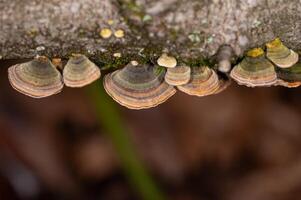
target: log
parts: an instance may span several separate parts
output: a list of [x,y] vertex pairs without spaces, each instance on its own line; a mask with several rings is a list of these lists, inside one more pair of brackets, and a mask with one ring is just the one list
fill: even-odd
[[[50,0],[46,1],[38,0],[0,0],[0,59],[16,59],[31,58],[37,55],[45,55],[49,57],[67,58],[73,53],[83,53],[98,63],[117,66],[134,58],[148,60],[158,57],[162,51],[169,52],[181,60],[187,61],[208,58],[215,54],[219,47],[223,44],[228,44],[232,46],[238,56],[241,56],[246,49],[259,46],[276,37],[280,37],[287,46],[295,50],[301,50],[301,23],[301,0],[295,0],[288,1],[282,0],[206,0],[202,1],[194,0],[104,0],[80,0],[76,1],[68,0]],[[100,37],[100,31],[106,28],[112,30],[112,36],[107,39]],[[118,38],[114,36],[114,32],[120,29],[124,31],[124,37]]]

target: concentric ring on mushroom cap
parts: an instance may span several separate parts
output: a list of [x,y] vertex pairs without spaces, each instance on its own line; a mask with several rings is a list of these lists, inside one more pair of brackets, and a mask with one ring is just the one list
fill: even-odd
[[205,96],[209,95],[214,94],[220,89],[220,83],[218,77],[218,76],[215,71],[206,66],[201,66],[203,67],[193,67],[191,70],[191,78],[189,83],[185,85],[179,86],[176,87],[181,91],[190,95],[199,96]]
[[177,86],[186,84],[190,81],[191,73],[191,68],[187,66],[178,66],[174,68],[168,68],[167,71],[165,75],[165,81],[170,85]]
[[278,78],[276,85],[278,86],[282,86],[290,88],[293,88],[301,86],[301,62],[297,62],[296,64],[289,68],[279,68],[276,70]]
[[300,86],[301,86],[301,82],[300,81],[290,82],[280,79],[279,78],[275,84],[275,86],[281,86],[289,88],[296,88]]
[[232,82],[230,78],[228,76],[224,75],[222,77],[219,73],[218,77],[219,81],[219,89],[213,94],[218,94],[224,91],[225,90],[230,86]]
[[249,51],[246,56],[242,61],[242,62],[235,66],[232,70],[230,74],[230,75],[237,83],[241,85],[245,85],[249,87],[266,86],[271,86],[275,84],[277,80],[277,76],[275,70],[275,69],[272,63],[264,57],[264,51],[260,48],[256,48]]
[[62,90],[63,86],[62,77],[60,73],[52,64],[49,59],[43,56],[41,56],[32,60],[32,61],[12,66],[8,69],[8,75],[10,83],[12,87],[21,93],[34,98],[40,98],[49,96],[58,93]]
[[82,87],[87,85],[95,81],[99,78],[100,78],[101,73],[99,68],[85,56],[80,54],[73,54],[64,68],[63,73],[64,83],[69,87]]
[[135,66],[129,63],[127,66],[120,70],[114,72],[105,76],[104,81],[104,87],[108,94],[116,101],[120,104],[128,108],[133,109],[144,109],[154,107],[164,102],[169,98],[174,95],[176,91],[174,87],[169,85],[164,82],[164,71],[158,72],[156,69],[158,68],[148,65],[139,65]]
[[296,64],[289,68],[279,68],[276,70],[277,74],[278,77],[283,80],[290,82],[294,82],[301,81],[301,62],[297,62]]
[[281,68],[288,68],[292,66],[296,63],[298,62],[299,56],[297,53],[290,49],[289,49],[284,45],[283,44],[279,38],[276,38],[276,39],[266,44],[267,50],[267,58],[273,62],[276,65]]

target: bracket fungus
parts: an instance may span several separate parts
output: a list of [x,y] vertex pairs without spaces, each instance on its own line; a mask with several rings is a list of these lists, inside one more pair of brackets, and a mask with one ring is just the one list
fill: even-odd
[[8,75],[10,83],[14,89],[28,96],[35,98],[40,98],[50,96],[54,94],[59,93],[63,88],[63,84],[62,77],[60,73],[51,62],[47,57],[42,56],[38,56],[31,61],[24,63],[11,66],[8,70]]
[[249,87],[267,86],[271,86],[275,84],[277,80],[277,76],[273,64],[268,60],[265,57],[263,49],[259,48],[255,48],[248,51],[244,59],[237,65],[233,68],[230,74],[230,75],[237,83],[241,85],[245,85]]
[[172,68],[176,67],[177,63],[176,57],[175,59],[173,56],[170,56],[165,53],[164,53],[158,58],[157,63],[158,65],[164,67],[168,68]]
[[124,106],[131,109],[144,109],[154,107],[164,102],[176,93],[176,91],[174,87],[167,84],[164,80],[165,71],[155,70],[158,68],[151,65],[143,64],[133,65],[134,62],[130,62],[127,66],[120,70],[115,71],[109,74],[104,77],[104,87],[106,91],[115,101]]
[[165,81],[170,85],[177,86],[186,84],[190,81],[191,73],[191,68],[187,66],[178,66],[174,68],[168,68],[167,71],[165,75]]
[[278,79],[276,83],[275,82],[275,86],[281,86],[289,88],[296,88],[300,86],[301,86],[301,82],[299,81],[291,82],[285,81],[281,79]]
[[222,92],[228,88],[231,84],[232,82],[230,78],[226,75],[222,74],[224,75],[219,75],[218,73],[219,82],[219,86],[218,90],[213,93],[216,94],[217,94]]
[[73,54],[69,60],[64,68],[63,73],[63,77],[65,85],[69,87],[82,87],[87,85],[95,81],[100,78],[101,73],[99,68],[85,56],[81,54]]
[[297,53],[292,50],[288,48],[283,44],[279,38],[277,38],[272,41],[267,43],[266,42],[267,52],[267,58],[273,62],[277,67],[282,68],[288,68],[292,66],[296,63],[298,62],[299,57]]
[[289,68],[278,68],[277,71],[277,75],[279,79],[276,85],[278,85],[290,88],[299,87],[301,84],[301,63],[300,61],[296,63],[296,64]]
[[301,81],[301,62],[297,62],[296,64],[289,68],[283,69],[279,68],[278,70],[277,68],[277,76],[281,79],[286,81],[291,82]]
[[[187,94],[201,97],[216,94],[222,92],[230,85],[231,81],[230,77],[235,80],[238,84],[250,87],[277,86],[281,86],[292,88],[301,86],[301,61],[297,62],[299,57],[297,53],[283,45],[280,39],[278,38],[266,43],[266,52],[261,48],[254,48],[247,51],[241,62],[237,64],[231,70],[231,64],[236,56],[234,51],[230,45],[221,45],[211,61],[215,61],[214,69],[207,66],[195,67],[195,63],[191,63],[192,67],[188,65],[178,65],[176,58],[164,52],[157,60],[158,65],[148,64],[141,64],[134,59],[123,68],[110,73],[105,76],[103,82],[106,92],[117,102],[123,106],[132,109],[144,109],[154,107],[164,102],[176,93],[175,86],[179,90]],[[11,66],[8,70],[8,75],[10,83],[14,89],[26,95],[36,98],[46,97],[60,92],[64,85],[76,88],[85,86],[95,81],[100,78],[101,74],[100,68],[97,66],[84,55],[80,54],[72,54],[64,68],[62,58],[53,58],[51,62],[46,56],[38,56],[31,61],[24,63]],[[109,38],[113,34],[111,29],[105,28],[100,33],[103,38]],[[124,31],[120,29],[114,32],[114,36],[118,38],[124,37]],[[119,58],[122,56],[120,52],[115,52],[113,56]],[[143,62],[153,61],[151,56],[148,61],[143,59]],[[156,57],[157,53],[152,55]],[[63,77],[60,72],[62,70]]]
[[186,84],[181,86],[177,86],[178,89],[183,92],[190,95],[197,96],[202,97],[200,96],[205,96],[213,94],[216,94],[217,90],[218,92],[220,88],[221,87],[217,73],[213,70],[206,66],[201,66],[203,67],[192,67],[191,72],[191,77],[190,82]]

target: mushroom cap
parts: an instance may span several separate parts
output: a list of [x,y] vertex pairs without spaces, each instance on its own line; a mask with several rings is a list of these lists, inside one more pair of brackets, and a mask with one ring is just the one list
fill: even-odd
[[241,85],[245,85],[249,87],[267,86],[271,86],[275,84],[277,79],[277,75],[276,74],[275,69],[272,63],[264,57],[264,53],[262,49],[257,48],[249,51],[246,56],[242,61],[242,62],[235,66],[232,70],[230,74],[230,75],[237,83]]
[[119,29],[114,32],[114,36],[117,38],[123,38],[125,34],[124,31],[125,30]]
[[274,64],[280,68],[288,68],[292,66],[296,63],[298,62],[299,56],[297,53],[290,49],[289,49],[284,45],[283,44],[279,38],[276,38],[276,39],[266,44],[267,50],[267,58],[273,62]]
[[158,58],[157,63],[158,65],[168,68],[172,68],[176,67],[177,63],[177,62],[176,58],[175,58],[171,56],[169,56],[165,53],[164,53]]
[[12,87],[21,93],[34,98],[41,98],[49,96],[60,92],[63,88],[63,84],[62,77],[60,73],[51,62],[48,58],[41,56],[32,60],[32,61],[12,66],[8,69],[8,75],[10,83]]
[[144,109],[154,107],[164,102],[169,98],[174,95],[176,91],[174,87],[169,85],[164,81],[164,77],[165,71],[159,71],[156,67],[148,65],[132,65],[130,62],[127,66],[120,70],[115,71],[109,74],[104,77],[104,87],[107,92],[115,101],[124,106],[130,109]]
[[275,71],[277,71],[277,77],[281,79],[288,82],[294,82],[301,81],[301,62],[297,62],[296,64],[289,68],[279,68]]
[[186,84],[189,82],[191,75],[191,68],[187,66],[178,66],[174,68],[168,68],[166,73],[165,76],[165,81],[170,85],[177,86]]
[[99,32],[101,33],[99,33],[102,38],[107,39],[111,37],[112,35],[112,31],[108,28],[104,28]]
[[69,60],[64,68],[63,73],[63,77],[65,85],[69,87],[76,87],[76,88],[85,86],[91,83],[100,78],[101,73],[99,68],[85,56],[80,54],[74,54]]
[[289,88],[295,88],[301,86],[301,81],[290,82],[280,79],[279,78],[275,84],[275,86],[281,86]]
[[63,63],[61,59],[62,58],[52,58],[51,63],[52,61],[52,63],[58,70],[62,71],[63,69]]
[[203,67],[193,67],[191,70],[191,77],[190,82],[186,84],[181,86],[177,86],[178,89],[183,92],[190,95],[199,96],[199,97],[214,94],[220,89],[220,84],[218,76],[215,71],[206,66],[201,66]]
[[228,88],[231,84],[232,83],[231,79],[227,76],[218,76],[219,78],[219,86],[218,90],[213,94],[218,94],[222,92]]

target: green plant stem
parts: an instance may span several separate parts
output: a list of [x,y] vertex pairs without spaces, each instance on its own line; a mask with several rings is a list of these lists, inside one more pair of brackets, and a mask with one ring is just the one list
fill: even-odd
[[165,199],[150,175],[147,172],[147,171],[139,159],[134,149],[128,136],[126,126],[125,126],[117,108],[115,107],[114,103],[111,98],[107,95],[102,87],[100,82],[95,82],[97,83],[92,84],[88,89],[89,94],[95,106],[97,115],[99,121],[107,131],[108,136],[112,141],[120,158],[125,173],[132,185],[132,186],[136,188],[144,200],[161,200]]

